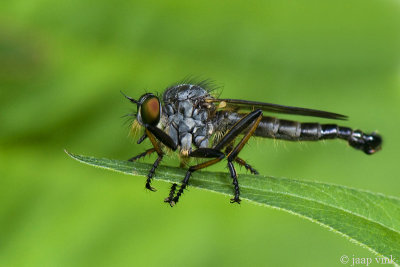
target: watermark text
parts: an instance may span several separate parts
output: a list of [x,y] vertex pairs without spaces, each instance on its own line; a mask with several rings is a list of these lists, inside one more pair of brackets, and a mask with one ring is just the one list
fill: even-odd
[[340,258],[340,262],[345,265],[354,266],[362,265],[367,266],[369,266],[375,264],[395,264],[396,262],[396,258],[394,258],[391,254],[390,257],[377,257],[373,258],[367,257],[358,257],[354,255],[349,256],[347,255],[342,255]]

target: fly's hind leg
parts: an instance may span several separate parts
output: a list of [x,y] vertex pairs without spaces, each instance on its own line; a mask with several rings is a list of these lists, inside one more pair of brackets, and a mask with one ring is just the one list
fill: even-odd
[[[244,160],[242,158],[236,157],[235,162],[239,164],[240,166],[244,166],[245,167],[248,172],[249,170],[252,174],[256,175],[260,173]],[[225,154],[229,154],[233,149],[233,144],[231,143],[225,150]]]
[[259,172],[250,165],[244,160],[238,157],[236,157],[235,160],[235,162],[242,166],[244,166],[246,169],[247,170],[251,172],[251,173],[255,175],[259,174]]
[[217,149],[221,149],[226,146],[231,144],[233,140],[250,126],[250,128],[244,136],[236,146],[228,153],[227,158],[228,162],[228,166],[233,182],[235,193],[234,197],[231,201],[231,203],[240,203],[240,191],[239,184],[237,178],[237,174],[232,161],[236,161],[237,156],[249,139],[254,133],[262,118],[262,111],[258,109],[250,113],[237,122],[225,135],[221,140],[215,147]]

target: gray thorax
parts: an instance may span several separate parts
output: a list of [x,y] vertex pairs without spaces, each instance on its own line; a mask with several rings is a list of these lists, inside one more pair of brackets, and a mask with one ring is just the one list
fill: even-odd
[[213,126],[209,118],[210,109],[214,107],[203,100],[211,97],[205,89],[195,85],[183,84],[169,88],[164,94],[163,98],[164,104],[162,112],[162,116],[161,125],[164,130],[180,147],[180,151],[181,155],[186,156],[190,153],[193,144],[197,148],[205,148],[209,146],[209,140],[213,132]]

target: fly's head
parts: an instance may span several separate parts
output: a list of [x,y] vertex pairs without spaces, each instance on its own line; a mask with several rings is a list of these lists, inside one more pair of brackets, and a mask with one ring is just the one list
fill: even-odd
[[125,95],[121,92],[125,97],[133,103],[137,105],[137,110],[136,119],[141,126],[151,125],[156,127],[159,122],[161,117],[161,103],[158,97],[151,93],[147,93],[143,95],[137,100]]

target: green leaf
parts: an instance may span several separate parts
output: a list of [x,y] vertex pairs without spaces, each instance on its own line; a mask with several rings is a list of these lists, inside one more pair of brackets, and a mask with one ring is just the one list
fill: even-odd
[[[277,178],[255,175],[249,175],[241,174],[239,180],[241,191],[241,199],[257,204],[284,210],[288,212],[310,220],[335,232],[368,249],[380,257],[385,257],[395,259],[395,265],[399,264],[400,252],[400,199],[366,191],[343,186],[310,181],[302,181],[293,179]],[[76,155],[65,151],[68,155],[77,160],[86,164],[135,176],[146,176],[152,165],[142,163],[105,159]],[[189,186],[229,195],[233,195],[233,188],[229,174],[217,172],[195,172],[191,178]],[[180,183],[186,173],[185,169],[163,166],[159,166],[154,179],[170,182]]]

